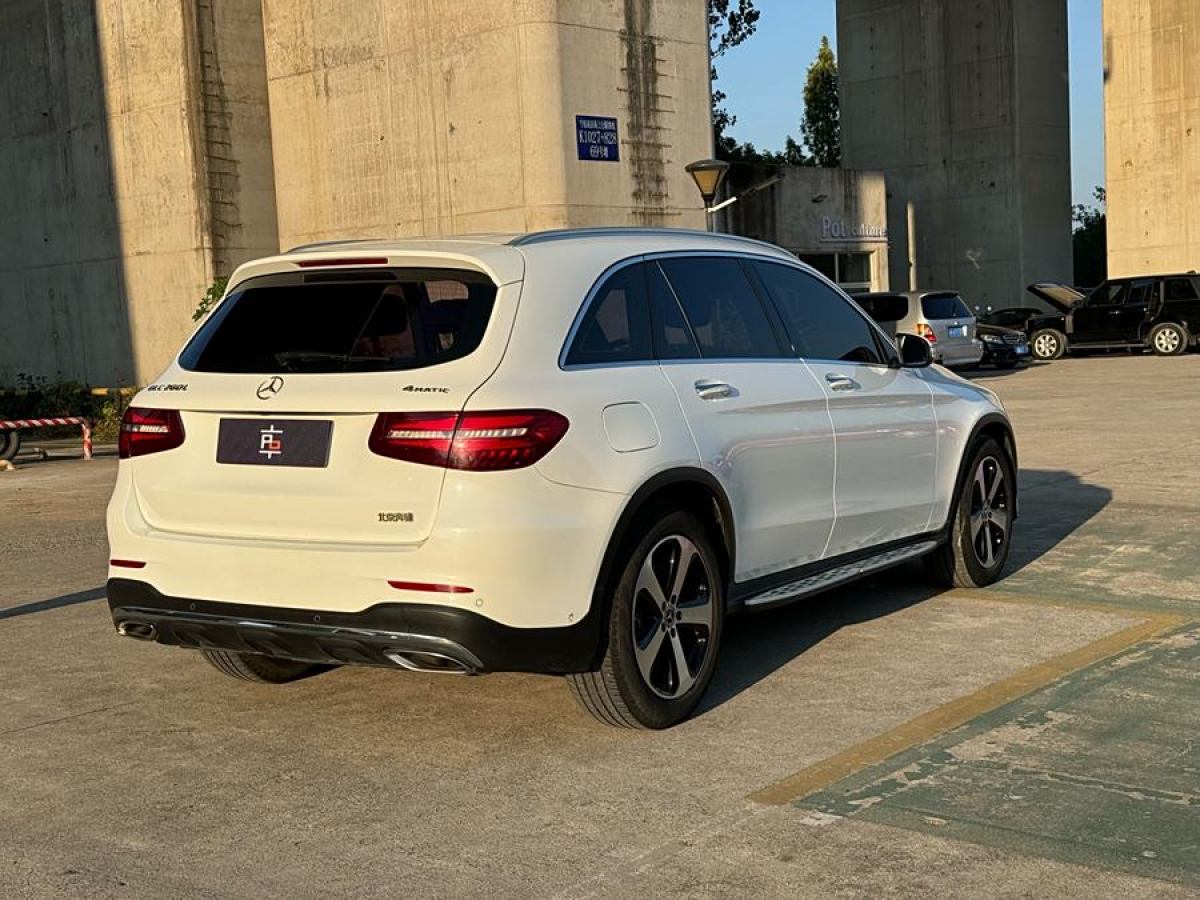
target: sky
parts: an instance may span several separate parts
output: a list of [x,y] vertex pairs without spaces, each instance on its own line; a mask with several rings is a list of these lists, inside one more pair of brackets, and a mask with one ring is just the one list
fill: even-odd
[[[780,150],[789,134],[798,138],[803,86],[807,69],[814,58],[822,35],[828,35],[836,49],[835,0],[755,0],[761,15],[756,35],[718,60],[719,88],[728,95],[724,105],[737,119],[730,133],[740,142],[749,142],[763,150]],[[1104,183],[1101,0],[1068,0],[1069,33],[1073,202],[1093,205],[1093,188]]]

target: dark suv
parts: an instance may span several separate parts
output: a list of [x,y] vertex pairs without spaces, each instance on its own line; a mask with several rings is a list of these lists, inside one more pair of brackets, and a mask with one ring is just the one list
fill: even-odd
[[1195,345],[1200,332],[1200,276],[1192,272],[1185,274],[1163,275],[1108,280],[1085,296],[1077,290],[1060,284],[1045,283],[1032,285],[1027,290],[1055,308],[1057,312],[1030,318],[1026,325],[1034,358],[1044,360],[1055,359],[1074,349],[1148,347],[1160,355],[1176,355]]

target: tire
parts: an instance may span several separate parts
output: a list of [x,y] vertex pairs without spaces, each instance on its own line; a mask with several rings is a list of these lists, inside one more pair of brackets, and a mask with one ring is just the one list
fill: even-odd
[[277,658],[263,655],[211,649],[201,649],[201,654],[207,662],[223,673],[234,678],[259,683],[282,684],[319,674],[334,667],[320,664]]
[[1016,479],[1011,459],[1003,447],[993,438],[984,438],[976,443],[967,457],[966,476],[953,508],[947,541],[926,558],[926,565],[936,582],[943,587],[982,587],[997,581],[1009,556],[1016,497]]
[[1148,344],[1155,354],[1161,356],[1173,356],[1182,354],[1186,351],[1188,344],[1188,334],[1184,327],[1175,323],[1163,323],[1155,326],[1148,334]]
[[[715,666],[723,627],[725,598],[724,579],[711,535],[692,513],[659,507],[642,519],[641,536],[631,549],[611,591],[606,653],[597,671],[566,675],[571,691],[584,710],[603,723],[617,727],[663,729],[682,721],[693,711],[710,683]],[[687,568],[679,577],[681,559]],[[680,677],[681,664],[687,673]]]
[[1066,338],[1063,333],[1055,329],[1048,329],[1037,330],[1030,338],[1030,349],[1034,358],[1045,361],[1060,359],[1066,351]]
[[19,430],[4,430],[0,432],[0,460],[5,461],[11,461],[17,454],[20,448],[21,442],[21,436]]

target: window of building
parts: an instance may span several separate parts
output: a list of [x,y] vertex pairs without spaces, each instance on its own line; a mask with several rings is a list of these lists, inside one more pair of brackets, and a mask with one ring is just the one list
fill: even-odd
[[783,355],[783,350],[764,309],[738,260],[730,257],[682,257],[661,260],[661,267],[677,297],[704,358],[775,358]]
[[777,308],[800,355],[808,359],[883,364],[887,362],[876,332],[861,312],[839,293],[812,276],[796,268],[780,264],[755,262],[753,267]]
[[871,265],[872,252],[847,252],[845,253],[796,253],[800,259],[837,284],[849,293],[869,292],[872,286]]

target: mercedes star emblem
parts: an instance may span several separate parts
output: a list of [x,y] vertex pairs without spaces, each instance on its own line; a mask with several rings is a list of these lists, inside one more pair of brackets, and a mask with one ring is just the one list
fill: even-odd
[[257,397],[261,400],[269,400],[282,390],[284,382],[281,376],[273,376],[260,384],[257,388],[256,393]]

